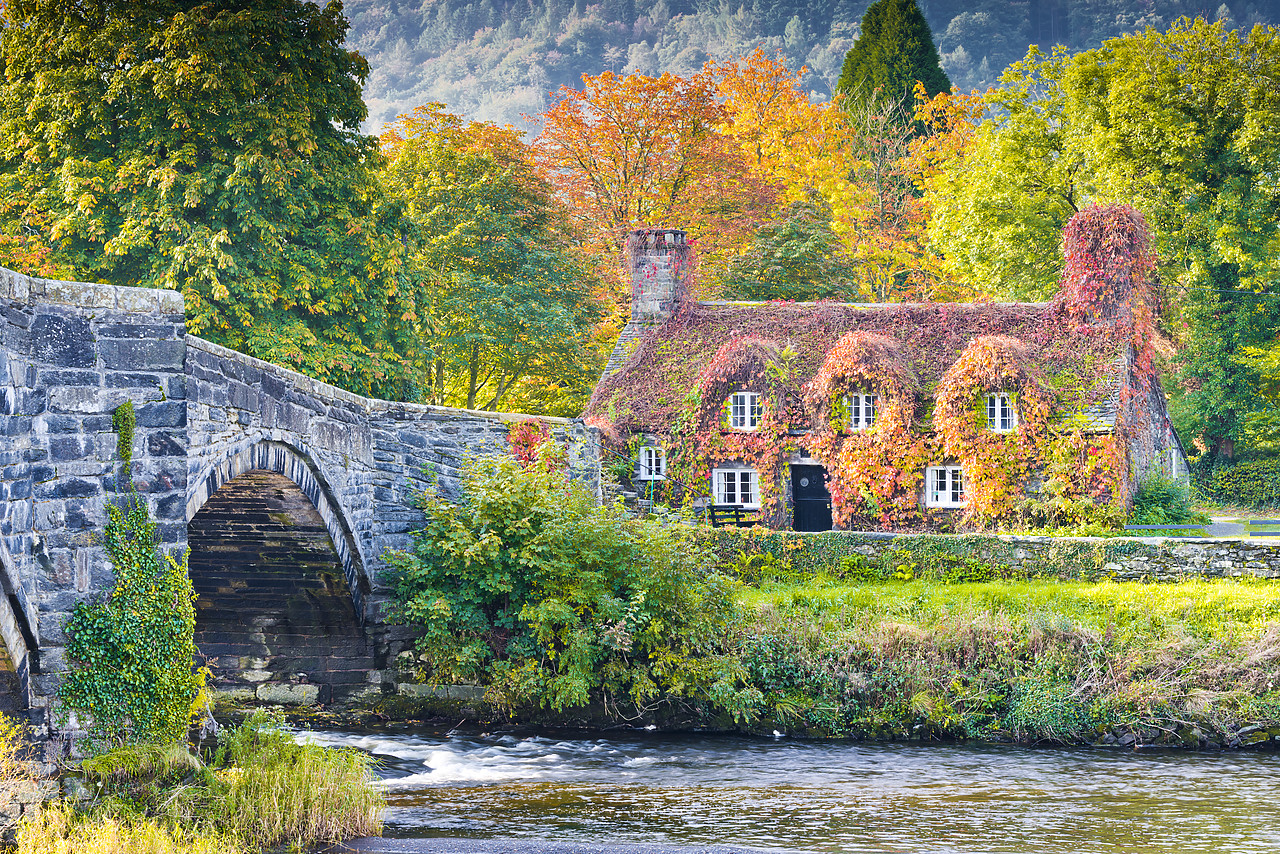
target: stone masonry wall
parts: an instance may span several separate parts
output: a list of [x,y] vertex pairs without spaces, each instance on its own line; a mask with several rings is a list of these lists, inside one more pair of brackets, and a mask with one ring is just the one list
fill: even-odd
[[768,552],[789,561],[795,572],[839,572],[842,559],[855,555],[888,566],[917,563],[916,574],[946,575],[946,568],[967,560],[990,566],[996,577],[1087,579],[1112,579],[1117,581],[1170,582],[1194,578],[1257,578],[1280,579],[1280,543],[1261,539],[1082,538],[971,534],[961,535],[903,534],[831,531],[815,533],[722,528],[705,529],[700,535],[725,564],[732,565],[741,553],[751,555]]
[[47,732],[49,698],[64,667],[62,624],[76,603],[111,586],[111,573],[100,541],[108,502],[121,491],[112,416],[116,407],[128,400],[136,406],[133,484],[150,505],[165,547],[178,551],[185,547],[186,466],[172,457],[186,446],[183,302],[177,293],[33,279],[0,270],[0,519],[5,591],[0,623],[12,622],[4,643],[20,674],[31,675],[23,686],[36,729]]

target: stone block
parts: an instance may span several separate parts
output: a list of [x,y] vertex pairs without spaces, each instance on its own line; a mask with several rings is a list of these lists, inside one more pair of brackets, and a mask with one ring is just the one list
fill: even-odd
[[185,314],[185,305],[183,296],[180,292],[171,290],[158,290],[158,297],[159,311],[164,314],[178,315],[181,316]]
[[156,323],[130,322],[128,323],[105,323],[98,326],[96,331],[99,337],[106,339],[171,340],[176,339],[176,327],[170,323]]
[[157,307],[157,291],[143,288],[127,288],[123,287],[117,289],[116,298],[116,305],[118,309],[125,312],[141,314],[156,312]]
[[181,427],[186,425],[186,419],[187,411],[185,402],[178,401],[147,403],[136,407],[136,422],[138,427],[150,428],[163,427]]
[[32,324],[33,345],[32,355],[37,361],[58,367],[77,368],[91,367],[95,364],[94,341],[89,322],[86,318],[56,314],[42,314],[36,316]]
[[99,350],[104,364],[108,369],[128,371],[155,370],[182,370],[186,347],[184,340],[165,341],[116,339],[100,341]]
[[314,705],[318,699],[320,686],[311,684],[284,684],[270,683],[257,686],[255,694],[257,699],[262,702],[281,705],[307,706]]

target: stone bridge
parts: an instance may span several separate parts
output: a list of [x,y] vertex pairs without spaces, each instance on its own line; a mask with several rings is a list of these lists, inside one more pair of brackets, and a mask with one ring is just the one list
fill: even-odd
[[[49,712],[65,661],[63,624],[76,603],[109,591],[114,581],[100,540],[108,503],[123,494],[112,412],[127,400],[135,406],[132,485],[149,503],[164,548],[177,556],[190,547],[190,569],[197,592],[197,639],[222,688],[245,697],[288,702],[336,701],[387,689],[389,663],[404,639],[382,623],[384,553],[407,545],[415,520],[414,493],[430,489],[456,491],[460,467],[473,455],[506,451],[508,426],[529,416],[485,413],[364,398],[185,333],[182,296],[177,292],[42,280],[0,269],[0,632],[8,658],[0,668],[0,705],[27,710],[42,733],[58,725]],[[599,490],[599,463],[594,436],[580,422],[540,418],[568,448],[573,474]]]

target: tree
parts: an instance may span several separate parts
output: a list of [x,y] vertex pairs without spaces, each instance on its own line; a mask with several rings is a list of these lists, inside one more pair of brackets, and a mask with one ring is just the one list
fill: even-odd
[[805,300],[838,299],[855,302],[864,296],[855,283],[859,277],[859,269],[844,255],[844,248],[831,227],[830,211],[813,204],[796,204],[788,208],[784,214],[758,231],[749,248],[729,264],[723,279],[724,297],[731,299],[762,300]]
[[941,66],[930,28],[915,0],[878,0],[867,9],[862,19],[859,38],[846,56],[836,89],[852,104],[865,103],[877,95],[894,100],[905,106],[911,103],[916,83],[922,83],[929,98],[951,89],[951,83]]
[[[974,151],[937,185],[933,240],[951,259],[976,257],[985,235],[1000,263],[988,268],[996,293],[1045,296],[1060,267],[1047,261],[1059,246],[1056,225],[1086,203],[1131,202],[1151,223],[1169,298],[1165,327],[1180,343],[1170,408],[1180,432],[1214,457],[1230,458],[1244,435],[1244,415],[1259,408],[1258,377],[1240,352],[1271,343],[1280,324],[1280,302],[1270,296],[1280,258],[1280,194],[1275,191],[1274,165],[1280,155],[1280,34],[1259,26],[1244,36],[1218,23],[1182,19],[1165,32],[1152,30],[1112,40],[1077,56],[1031,54],[1008,71],[991,102],[1000,109],[979,132]],[[1020,261],[1035,273],[1022,280],[1008,274]]]
[[253,355],[302,369],[360,392],[399,396],[408,380],[402,354],[413,345],[414,284],[399,274],[399,244],[392,229],[372,216],[376,141],[357,130],[366,113],[359,91],[368,69],[362,57],[342,47],[347,25],[338,2],[321,8],[301,0],[264,0],[255,3],[113,0],[71,4],[54,0],[19,0],[7,4],[0,48],[5,74],[0,93],[1,224],[6,235],[48,247],[48,256],[25,266],[51,266],[74,276],[121,285],[177,288],[185,293],[190,330]]
[[484,123],[465,123],[435,103],[400,117],[381,137],[387,161],[380,180],[390,203],[401,207],[411,267],[429,284],[418,325],[425,331],[417,355],[423,362],[425,385],[420,395],[434,403],[491,409],[519,399],[542,411],[576,416],[590,392],[601,366],[590,332],[601,314],[592,288],[599,285],[567,247],[561,213],[546,182],[535,171],[530,151],[517,131]]
[[687,78],[665,74],[657,78],[636,74],[620,77],[608,72],[594,77],[583,75],[583,89],[560,87],[559,100],[539,117],[544,128],[533,144],[540,165],[591,247],[611,259],[617,256],[628,229],[663,225],[688,228],[698,242],[702,264],[718,264],[739,251],[759,224],[768,219],[777,189],[746,162],[734,140],[718,133],[715,127],[726,119],[725,107],[717,101],[713,81],[704,73]]

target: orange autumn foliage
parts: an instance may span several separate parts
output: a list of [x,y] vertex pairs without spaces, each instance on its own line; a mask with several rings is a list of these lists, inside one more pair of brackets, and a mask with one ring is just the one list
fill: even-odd
[[666,74],[656,78],[636,73],[622,76],[608,72],[595,76],[584,75],[582,89],[560,87],[557,102],[538,117],[543,129],[534,142],[538,164],[579,227],[589,251],[613,258],[631,228],[668,226],[687,228],[699,247],[700,263],[714,265],[737,253],[771,212],[778,189],[747,162],[738,146],[716,130],[726,117],[726,108],[717,100],[713,81],[704,73],[687,78]]

